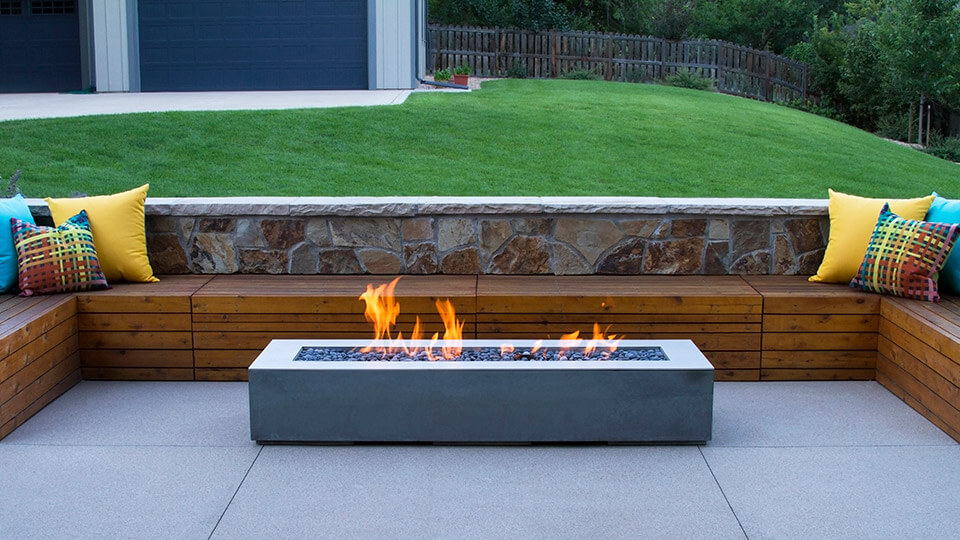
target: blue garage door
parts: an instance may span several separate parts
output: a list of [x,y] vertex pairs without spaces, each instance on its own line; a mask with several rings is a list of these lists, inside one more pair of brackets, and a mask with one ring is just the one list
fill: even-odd
[[76,0],[0,0],[0,92],[39,92],[77,90],[81,87],[79,23]]
[[139,0],[139,11],[141,90],[146,91],[273,90],[322,89],[367,89],[367,0]]

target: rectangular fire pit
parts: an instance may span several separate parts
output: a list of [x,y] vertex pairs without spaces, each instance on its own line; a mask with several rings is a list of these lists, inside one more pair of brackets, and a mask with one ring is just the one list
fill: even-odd
[[[249,368],[251,438],[261,443],[424,442],[477,443],[510,443],[541,442],[698,443],[711,439],[713,399],[713,367],[690,340],[620,341],[620,349],[661,348],[667,359],[618,361],[602,360],[570,361],[517,360],[501,361],[294,361],[302,348],[327,348],[349,350],[369,345],[369,340],[273,340]],[[463,340],[463,349],[499,347],[500,341]],[[542,346],[555,349],[566,346],[563,342],[545,341]],[[516,349],[533,346],[533,342],[512,341]]]

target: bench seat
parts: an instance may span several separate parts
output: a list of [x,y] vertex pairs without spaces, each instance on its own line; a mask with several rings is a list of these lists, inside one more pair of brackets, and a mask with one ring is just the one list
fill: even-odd
[[30,297],[3,295],[0,299],[0,440],[29,418],[78,382],[81,378],[75,297],[71,295],[61,295]]

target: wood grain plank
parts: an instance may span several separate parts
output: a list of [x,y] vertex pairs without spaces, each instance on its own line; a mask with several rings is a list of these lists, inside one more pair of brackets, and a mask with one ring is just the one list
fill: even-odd
[[877,381],[893,394],[899,398],[912,408],[955,440],[960,443],[960,429],[957,430],[953,429],[895,383],[883,373],[878,371],[877,374]]
[[4,424],[25,410],[33,403],[54,387],[79,369],[79,353],[74,353],[35,379],[29,384],[23,388],[13,397],[0,404],[0,424]]
[[192,331],[192,322],[189,314],[125,313],[112,314],[108,313],[80,313],[78,317],[80,331]]
[[735,370],[715,370],[714,375],[714,381],[741,381],[745,382],[752,381],[760,381],[760,370],[742,369]]
[[778,369],[876,369],[876,351],[867,350],[861,351],[856,350],[852,351],[847,350],[833,351],[764,351],[761,356],[761,364],[763,368]]
[[47,405],[63,394],[68,390],[81,381],[81,373],[79,368],[77,368],[35,400],[28,405],[18,414],[4,424],[0,420],[0,441],[8,435]]
[[[25,367],[0,383],[0,403],[6,402],[54,367],[76,353],[78,349],[76,334],[71,334],[67,338],[53,346],[26,363]],[[24,350],[22,349],[15,354],[22,354]]]
[[956,386],[960,386],[960,357],[951,357],[942,353],[937,340],[933,339],[926,341],[921,340],[885,318],[881,320],[880,333],[883,339],[895,344]]
[[212,369],[198,368],[196,371],[196,380],[201,381],[248,381],[247,369],[243,368],[227,369]]
[[960,412],[960,387],[952,381],[945,378],[935,371],[922,361],[886,338],[881,338],[879,354],[889,361],[910,375],[928,389]]
[[80,332],[80,340],[81,348],[87,349],[191,349],[193,345],[191,332]]
[[764,332],[763,337],[763,350],[780,350],[793,351],[816,350],[877,350],[877,333],[824,333],[820,332],[792,333]]
[[932,391],[915,378],[912,374],[904,370],[898,365],[881,354],[878,358],[878,365],[877,372],[882,374],[929,411],[952,430],[960,431],[960,412],[951,404]]
[[674,323],[681,323],[712,324],[716,323],[733,324],[758,324],[762,322],[764,316],[760,313],[707,314],[699,313],[652,314],[639,313],[619,314],[610,314],[572,313],[555,313],[547,314],[525,313],[477,313],[476,318],[479,323],[491,324],[498,323],[508,324],[513,323],[557,323],[591,324],[595,322],[617,325],[623,323],[634,323],[638,324],[657,323],[669,324]]
[[[602,330],[606,328],[606,333],[629,337],[635,334],[655,333],[759,333],[761,329],[761,324],[693,323],[631,323],[619,322],[615,324],[604,321],[598,322]],[[556,332],[567,333],[574,331],[580,331],[582,335],[592,335],[593,323],[589,322],[578,323],[574,322],[562,323],[544,322],[522,323],[477,323],[477,331],[483,333],[507,332],[536,333]]]
[[57,295],[50,298],[51,302],[45,302],[37,303],[29,310],[8,321],[12,326],[8,326],[4,332],[0,333],[0,358],[7,356],[13,352],[45,334],[55,327],[69,319],[75,320],[76,314],[76,304],[73,298],[68,295]]
[[[946,357],[960,360],[960,325],[952,324],[950,312],[946,310],[941,317],[934,314],[928,309],[919,312],[914,304],[918,302],[901,299],[885,299],[881,309],[880,333],[890,333],[892,328],[898,328],[903,331],[897,335],[902,336],[908,334],[914,338],[913,342],[920,342],[925,344]],[[891,339],[896,342],[900,342],[900,337]]]
[[90,380],[134,380],[157,381],[187,381],[194,380],[194,370],[178,368],[125,368],[103,367],[86,367],[81,369],[83,378]]
[[758,376],[761,365],[761,357],[759,351],[707,351],[703,354],[717,370],[748,370],[755,371]]
[[26,367],[32,362],[60,343],[77,335],[77,324],[76,315],[60,323],[19,349],[0,358],[0,382],[4,381]]
[[875,369],[771,369],[765,368],[761,370],[760,381],[815,381],[838,380],[874,380],[875,376]]
[[766,314],[763,318],[763,332],[877,332],[879,325],[879,316],[870,314],[841,315],[828,313],[816,315],[799,315],[795,314],[787,315]]
[[124,349],[113,350],[109,349],[80,349],[80,355],[81,367],[106,367],[189,368],[193,368],[193,352],[189,350],[146,350]]
[[247,369],[262,351],[257,350],[194,350],[194,366],[199,369],[204,368],[240,368]]

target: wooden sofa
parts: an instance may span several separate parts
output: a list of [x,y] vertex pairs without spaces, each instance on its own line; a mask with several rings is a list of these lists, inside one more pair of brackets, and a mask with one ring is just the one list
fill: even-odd
[[[396,288],[401,310],[398,328],[408,334],[418,313],[424,321],[427,335],[443,328],[433,303],[438,298],[450,298],[464,324],[464,337],[489,339],[554,337],[575,330],[590,334],[594,321],[627,338],[691,338],[714,364],[717,380],[877,380],[956,439],[960,441],[960,304],[954,298],[933,304],[863,293],[842,285],[810,284],[803,277],[783,276],[405,276]],[[121,284],[104,291],[34,298],[0,297],[0,439],[81,379],[148,380],[246,380],[246,368],[272,338],[368,338],[372,332],[358,297],[368,283],[384,283],[390,276],[345,276],[185,275],[164,277],[157,284]]]

